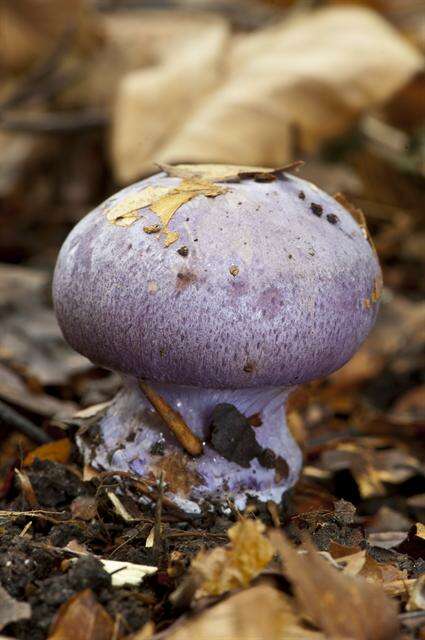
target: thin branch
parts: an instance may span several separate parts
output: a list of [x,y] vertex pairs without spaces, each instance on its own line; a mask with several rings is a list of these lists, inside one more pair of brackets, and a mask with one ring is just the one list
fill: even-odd
[[4,115],[0,120],[0,128],[4,130],[23,133],[44,134],[72,134],[87,130],[103,127],[108,123],[108,119],[106,115],[90,109],[82,109],[82,110],[71,112],[40,113],[17,116],[9,115]]
[[187,452],[194,456],[200,456],[203,452],[203,446],[201,441],[191,430],[178,412],[173,409],[157,392],[144,381],[140,381],[139,385],[142,391],[178,441]]
[[27,436],[36,443],[41,444],[45,444],[52,441],[52,439],[47,433],[25,417],[20,414],[7,404],[0,400],[0,424],[2,423],[8,426],[16,429]]

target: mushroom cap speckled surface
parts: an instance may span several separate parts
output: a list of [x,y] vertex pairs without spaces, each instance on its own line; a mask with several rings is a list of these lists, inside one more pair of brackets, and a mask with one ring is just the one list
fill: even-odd
[[66,340],[78,351],[101,366],[152,381],[216,388],[292,385],[323,376],[341,367],[354,354],[374,324],[377,311],[376,292],[380,278],[379,262],[364,233],[345,208],[311,183],[286,174],[272,182],[259,182],[249,179],[224,185],[228,192],[209,199],[201,194],[178,208],[171,221],[170,230],[179,232],[179,239],[166,248],[161,234],[144,232],[144,227],[159,223],[157,215],[147,207],[140,211],[141,218],[126,228],[109,223],[105,214],[122,199],[149,186],[177,186],[181,180],[162,173],[124,189],[83,218],[66,239],[57,262],[53,287],[55,311]]

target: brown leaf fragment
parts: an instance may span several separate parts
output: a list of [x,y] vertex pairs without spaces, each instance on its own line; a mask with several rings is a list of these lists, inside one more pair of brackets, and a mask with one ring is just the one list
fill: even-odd
[[63,438],[40,446],[27,454],[23,463],[23,467],[31,466],[36,459],[43,460],[48,460],[64,464],[68,463],[71,453],[72,446],[69,438]]
[[4,588],[0,586],[0,631],[9,624],[20,620],[29,619],[31,616],[31,606],[27,603],[18,601],[13,598],[9,594]]
[[397,605],[388,598],[380,586],[369,583],[363,579],[342,574],[321,557],[310,541],[305,541],[302,548],[308,553],[302,554],[280,533],[273,530],[270,534],[270,539],[283,560],[283,572],[293,585],[296,599],[306,616],[310,620],[330,638],[349,638],[353,640],[388,640],[396,637],[399,626],[397,618]]
[[409,611],[415,611],[420,610],[425,611],[425,574],[422,574],[415,582],[411,590],[409,599],[405,608]]
[[240,592],[233,595],[211,608],[205,609],[201,614],[177,623],[165,634],[164,640],[186,640],[190,639],[229,640],[326,640],[322,633],[309,630],[303,625],[295,608],[293,599],[268,584],[261,584],[252,588]]
[[185,179],[197,178],[204,180],[215,182],[238,182],[242,179],[246,179],[250,178],[260,181],[273,181],[282,173],[296,170],[304,164],[300,159],[278,168],[262,167],[257,167],[238,165],[216,164],[181,164],[175,165],[158,163],[159,167],[170,176]]
[[[334,194],[335,200],[348,211],[356,222],[360,227],[364,236],[368,241],[371,247],[376,255],[376,249],[369,231],[365,215],[363,211],[358,207],[349,201],[343,193],[339,192]],[[382,282],[381,287],[382,289]]]
[[22,493],[26,501],[31,508],[37,507],[38,503],[38,499],[30,480],[26,473],[16,468],[15,470],[15,474],[19,483]]
[[111,617],[99,603],[90,589],[86,589],[78,593],[61,606],[51,633],[48,638],[51,640],[83,640],[112,640],[114,631],[114,623]]
[[205,595],[220,595],[230,590],[248,586],[251,580],[256,577],[270,561],[273,555],[273,549],[268,539],[264,536],[265,526],[261,521],[244,518],[229,529],[228,533],[231,543],[229,547],[219,547],[207,552],[201,550],[192,561],[191,568],[196,574],[202,578],[202,584],[197,593],[198,598]]

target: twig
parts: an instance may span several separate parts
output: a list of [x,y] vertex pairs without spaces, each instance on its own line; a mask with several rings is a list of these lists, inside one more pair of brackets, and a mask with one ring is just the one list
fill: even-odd
[[52,441],[52,438],[40,428],[25,417],[21,415],[4,402],[0,400],[0,422],[8,426],[15,428],[30,438],[30,439],[39,444],[45,444]]
[[194,456],[200,456],[203,452],[203,446],[201,441],[190,429],[180,414],[173,409],[157,392],[144,381],[140,381],[139,384],[141,389],[147,398],[181,445],[188,453]]
[[3,116],[0,120],[0,128],[9,131],[39,134],[74,134],[83,131],[103,127],[108,123],[108,119],[106,115],[90,109],[83,109],[73,112],[64,112],[36,113],[25,116],[17,116],[9,115]]
[[163,473],[162,471],[159,480],[159,486],[158,497],[156,502],[155,511],[154,536],[153,547],[153,554],[157,564],[161,553],[161,543],[162,521],[161,523],[162,515],[162,509],[164,486],[163,477]]

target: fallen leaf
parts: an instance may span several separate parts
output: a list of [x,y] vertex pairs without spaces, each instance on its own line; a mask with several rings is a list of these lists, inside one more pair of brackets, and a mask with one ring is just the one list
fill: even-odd
[[415,581],[410,593],[409,599],[406,605],[406,609],[409,611],[415,611],[420,610],[425,611],[425,574],[423,574]]
[[323,559],[317,552],[311,542],[305,541],[302,547],[309,553],[301,555],[284,536],[276,531],[271,531],[270,538],[283,561],[283,572],[293,585],[296,599],[307,617],[330,638],[349,638],[353,640],[385,640],[396,637],[399,626],[397,618],[397,605],[388,598],[380,586],[372,584],[361,578],[342,574]]
[[31,606],[27,603],[18,601],[11,597],[9,594],[4,588],[0,586],[0,631],[9,624],[20,620],[29,619],[31,616]]
[[[129,183],[155,169],[154,161],[159,150],[166,140],[171,139],[184,123],[196,104],[220,84],[230,35],[229,24],[220,17],[204,14],[193,15],[191,29],[178,39],[171,37],[165,38],[160,53],[154,52],[155,63],[144,69],[139,69],[123,76],[118,87],[113,114],[112,143],[112,156],[114,168],[122,183]],[[168,14],[168,23],[178,26],[181,19],[181,11]],[[162,31],[167,21],[167,14],[161,11],[157,20],[162,23]],[[190,158],[184,156],[171,161],[185,161]],[[161,55],[164,49],[168,54]]]
[[226,192],[225,187],[195,177],[182,180],[178,186],[174,187],[149,186],[134,195],[126,197],[110,207],[106,206],[106,216],[108,221],[119,226],[129,226],[140,217],[139,210],[148,206],[157,215],[161,223],[161,231],[165,236],[164,245],[168,246],[177,240],[179,236],[177,232],[170,231],[168,226],[175,212],[184,204],[197,196],[215,197]]
[[119,587],[125,585],[138,585],[144,578],[157,572],[158,568],[154,566],[137,564],[128,562],[117,561],[99,558],[104,568],[112,577],[112,586]]
[[248,586],[252,579],[256,577],[270,561],[273,555],[272,545],[264,535],[265,527],[261,521],[244,518],[230,528],[227,532],[231,542],[229,547],[218,547],[210,551],[200,551],[192,561],[191,567],[194,572],[202,578],[202,584],[197,594],[198,598],[204,595],[219,595],[230,590]]
[[64,464],[68,462],[71,454],[72,446],[70,441],[67,437],[62,439],[56,440],[40,446],[28,453],[23,462],[23,466],[26,467],[31,466],[36,459],[43,460],[48,460]]
[[309,630],[301,622],[292,599],[271,586],[267,584],[262,584],[234,594],[217,605],[205,610],[197,616],[176,623],[164,634],[164,640],[188,640],[189,638],[215,640],[279,640],[326,640],[322,633]]
[[85,589],[72,597],[60,607],[59,612],[53,626],[51,633],[48,637],[49,640],[112,640],[114,631],[114,622],[102,605],[97,600],[93,593],[90,589]]
[[298,169],[303,163],[303,161],[296,161],[279,168],[261,167],[254,167],[239,165],[211,164],[178,164],[176,165],[164,164],[157,165],[170,176],[185,179],[197,178],[203,180],[214,182],[237,182],[245,178],[253,178],[262,181],[274,180],[283,172]]
[[[294,135],[302,152],[312,153],[325,141],[342,133],[365,111],[387,100],[421,68],[423,63],[420,54],[376,13],[358,7],[333,7],[302,14],[299,18],[277,22],[272,27],[236,37],[228,48],[214,49],[203,61],[203,70],[193,62],[179,69],[170,64],[123,80],[119,90],[114,122],[113,155],[115,172],[120,181],[127,182],[152,169],[152,159],[165,163],[187,161],[280,166],[294,158]],[[193,89],[202,73],[210,78],[212,59],[219,72],[197,97]],[[191,105],[180,97],[185,90],[192,98]],[[174,115],[163,114],[162,103]],[[153,85],[155,93],[155,103],[150,97]]]

